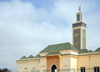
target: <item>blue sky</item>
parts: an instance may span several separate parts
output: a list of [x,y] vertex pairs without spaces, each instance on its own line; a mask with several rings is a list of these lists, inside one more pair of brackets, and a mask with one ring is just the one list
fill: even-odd
[[0,68],[7,68],[12,70],[15,71],[17,70],[17,66],[16,61],[17,60],[23,56],[27,56],[27,57],[31,55],[35,56],[36,55],[43,49],[47,46],[53,44],[68,42],[72,43],[72,23],[75,23],[76,21],[76,14],[78,11],[79,4],[82,3],[81,8],[81,10],[83,14],[83,22],[87,24],[87,49],[95,51],[98,47],[100,47],[100,24],[100,4],[99,6],[100,1],[98,0],[57,0],[16,0],[0,0],[0,52]]

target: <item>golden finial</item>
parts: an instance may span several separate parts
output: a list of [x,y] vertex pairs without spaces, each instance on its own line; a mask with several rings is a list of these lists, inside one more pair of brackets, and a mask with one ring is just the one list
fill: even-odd
[[82,2],[79,7],[79,12],[81,12],[81,6]]

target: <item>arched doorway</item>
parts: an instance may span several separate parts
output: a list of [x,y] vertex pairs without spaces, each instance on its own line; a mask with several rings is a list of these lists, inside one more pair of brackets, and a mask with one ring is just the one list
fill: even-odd
[[51,68],[51,72],[55,72],[55,69],[57,69],[56,65],[53,65]]

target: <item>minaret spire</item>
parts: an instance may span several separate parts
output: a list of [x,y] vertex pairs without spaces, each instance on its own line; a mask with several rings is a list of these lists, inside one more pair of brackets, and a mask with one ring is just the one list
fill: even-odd
[[79,7],[79,12],[80,10],[80,5]]
[[81,6],[82,2],[79,7],[79,12],[81,12]]

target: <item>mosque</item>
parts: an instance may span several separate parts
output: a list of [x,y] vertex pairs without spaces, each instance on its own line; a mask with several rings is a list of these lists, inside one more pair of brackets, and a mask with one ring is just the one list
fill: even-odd
[[76,23],[73,23],[72,25],[72,29],[73,33],[72,31],[73,44],[69,43],[70,42],[64,43],[49,45],[41,51],[34,57],[31,55],[28,57],[24,56],[22,57],[18,60],[16,60],[17,66],[17,71],[29,71],[31,72],[38,71],[42,72],[43,71],[57,72],[59,70],[65,70],[63,71],[67,70],[72,72],[88,72],[88,71],[88,70],[92,70],[93,71],[89,71],[90,72],[99,72],[100,66],[100,48],[97,48],[95,51],[89,50],[85,47],[87,46],[86,39],[86,25],[83,21],[82,23],[82,13],[79,8],[79,12],[77,13],[76,14]]

